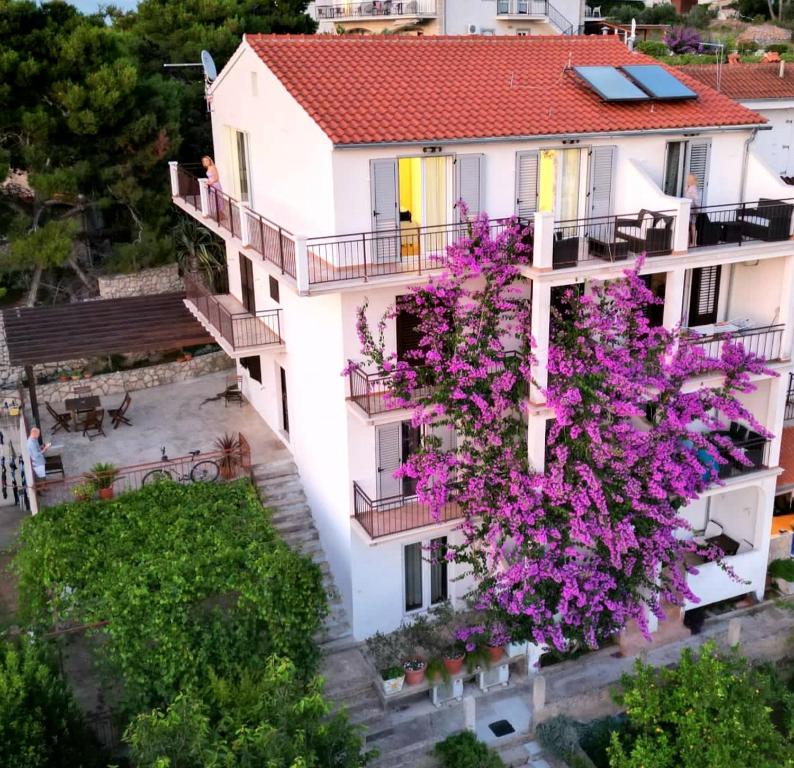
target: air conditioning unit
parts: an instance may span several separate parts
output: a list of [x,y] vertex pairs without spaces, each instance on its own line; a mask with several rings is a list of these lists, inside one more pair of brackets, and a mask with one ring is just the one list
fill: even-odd
[[467,30],[468,34],[473,35],[477,34],[478,33],[478,29],[476,25],[472,24],[468,25]]

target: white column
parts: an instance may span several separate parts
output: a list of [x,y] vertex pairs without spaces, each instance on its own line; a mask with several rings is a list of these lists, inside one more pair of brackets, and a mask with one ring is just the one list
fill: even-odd
[[249,227],[249,215],[250,209],[241,203],[239,206],[240,220],[240,239],[244,247],[251,246],[250,230]]
[[548,362],[551,286],[546,282],[534,280],[532,290],[531,333],[535,344],[533,352],[536,361],[533,372],[533,382],[530,386],[530,399],[532,403],[545,403],[545,397],[539,389],[546,387],[548,379]]
[[766,459],[768,466],[775,466],[779,465],[787,394],[788,388],[788,376],[784,374],[776,378],[768,379],[769,395],[767,402],[767,411],[765,415],[757,412],[754,414],[763,425],[772,432],[774,436],[768,448],[769,454]]
[[309,269],[308,260],[307,237],[295,236],[295,256],[296,282],[299,295],[307,295],[309,292]]
[[536,212],[534,215],[534,229],[533,258],[532,262],[534,267],[551,269],[553,265],[554,218],[552,212]]
[[791,359],[794,343],[794,257],[790,256],[785,258],[780,297],[779,322],[784,325],[781,341],[781,358],[786,359]]
[[546,434],[546,424],[547,420],[544,414],[530,413],[528,417],[527,437],[528,443],[528,460],[531,469],[537,472],[543,472],[545,468]]
[[687,253],[689,245],[691,201],[687,198],[679,198],[675,209],[676,217],[675,227],[673,241],[673,254]]
[[171,186],[172,197],[179,197],[178,166],[178,161],[168,161]]
[[210,217],[210,208],[208,190],[208,179],[199,179],[200,205],[201,212],[204,217]]
[[666,329],[672,329],[681,322],[684,297],[685,276],[686,272],[685,269],[676,269],[666,273],[665,296],[665,301],[663,311],[663,323]]

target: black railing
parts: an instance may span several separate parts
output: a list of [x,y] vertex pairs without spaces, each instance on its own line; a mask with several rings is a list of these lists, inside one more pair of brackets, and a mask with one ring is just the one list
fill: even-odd
[[550,22],[557,27],[562,35],[573,35],[577,30],[568,18],[555,8],[551,3],[547,3],[547,14]]
[[184,200],[186,204],[199,211],[201,207],[200,198],[200,188],[198,178],[180,165],[177,168],[177,175],[178,197]]
[[690,218],[689,249],[727,244],[739,245],[747,241],[779,241],[789,239],[791,232],[792,211],[794,213],[794,198],[774,200],[762,198],[755,202],[737,203],[693,207]]
[[535,17],[545,17],[549,14],[547,13],[548,3],[544,0],[497,0],[497,16],[504,15],[511,15]]
[[691,335],[686,338],[686,343],[702,348],[708,357],[719,359],[722,352],[722,345],[729,340],[735,343],[740,343],[746,351],[766,360],[777,360],[781,358],[783,333],[785,326],[781,324],[714,333],[707,336],[699,336]]
[[339,20],[345,18],[378,17],[391,16],[422,16],[431,17],[436,15],[436,0],[366,0],[362,2],[343,2],[332,4],[315,6],[317,20]]
[[397,495],[374,500],[369,497],[358,484],[354,481],[354,517],[373,539],[435,524],[454,520],[460,517],[459,507],[453,503],[447,503],[442,509],[438,519],[434,518],[428,506],[422,503],[414,496]]
[[[366,232],[322,238],[307,239],[309,284],[319,284],[408,273],[419,274],[444,267],[447,247],[469,234],[469,224],[461,223],[421,227],[406,221],[399,229],[375,232]],[[490,233],[495,235],[506,229],[510,221],[509,217],[490,220]]]
[[577,266],[579,262],[600,261],[614,262],[644,253],[649,257],[671,254],[676,218],[674,213],[643,210],[636,214],[597,217],[556,222],[554,229],[552,263],[555,269]]
[[771,441],[759,434],[745,428],[732,425],[732,431],[717,433],[731,439],[735,451],[739,452],[744,456],[745,462],[738,461],[726,452],[722,456],[727,460],[717,467],[719,479],[724,479],[748,474],[768,468],[768,458]]
[[790,373],[785,407],[784,419],[787,421],[794,420],[794,374]]
[[187,276],[185,280],[186,298],[207,321],[220,337],[226,341],[235,351],[264,346],[282,344],[280,324],[281,309],[275,309],[252,312],[232,312],[223,305],[221,297],[214,295],[197,279]]

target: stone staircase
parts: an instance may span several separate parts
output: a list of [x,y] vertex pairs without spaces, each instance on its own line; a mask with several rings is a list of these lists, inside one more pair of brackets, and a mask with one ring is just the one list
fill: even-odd
[[329,612],[323,629],[317,639],[325,651],[341,649],[355,644],[341,597],[335,583],[300,480],[297,467],[292,458],[255,465],[252,469],[254,482],[264,506],[270,510],[274,527],[287,544],[296,551],[311,558],[320,567],[329,607]]

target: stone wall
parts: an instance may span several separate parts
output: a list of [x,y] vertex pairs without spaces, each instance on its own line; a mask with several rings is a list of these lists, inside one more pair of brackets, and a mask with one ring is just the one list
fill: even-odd
[[70,380],[66,382],[52,382],[36,386],[39,402],[62,402],[73,395],[73,387],[77,384],[90,387],[92,394],[101,396],[145,389],[151,387],[175,383],[218,371],[232,368],[235,362],[221,350],[194,358],[186,362],[172,362],[97,375],[77,382]]
[[174,263],[159,267],[141,270],[135,273],[106,276],[98,278],[99,293],[100,299],[106,299],[179,292],[183,291],[183,284],[178,269],[178,265]]

